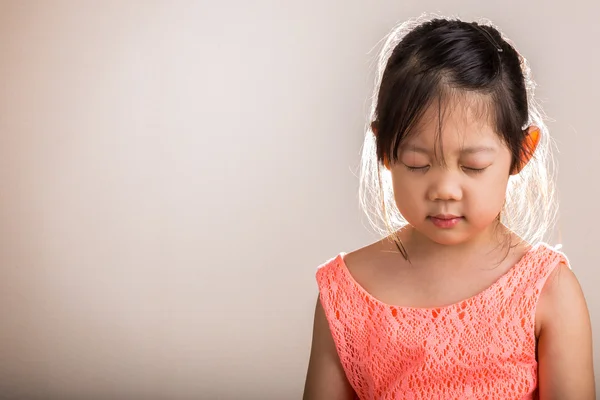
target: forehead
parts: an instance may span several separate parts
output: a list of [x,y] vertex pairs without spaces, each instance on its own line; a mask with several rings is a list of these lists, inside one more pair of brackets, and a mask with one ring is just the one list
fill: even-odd
[[455,148],[475,144],[498,145],[502,142],[493,125],[493,108],[489,99],[481,95],[461,95],[450,98],[445,101],[434,101],[426,110],[413,129],[405,144],[418,144],[429,147],[435,147],[443,144],[444,148]]

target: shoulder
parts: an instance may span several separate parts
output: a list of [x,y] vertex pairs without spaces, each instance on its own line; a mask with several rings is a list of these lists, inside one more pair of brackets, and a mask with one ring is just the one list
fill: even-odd
[[344,256],[344,261],[348,269],[352,274],[354,276],[361,276],[366,272],[373,263],[374,258],[381,250],[383,243],[383,241],[376,242],[350,252]]
[[559,260],[548,276],[539,298],[536,316],[539,321],[538,349],[540,385],[540,393],[554,393],[559,398],[591,398],[594,388],[591,323],[585,297],[579,282],[564,254],[558,252]]
[[563,314],[570,314],[584,311],[587,312],[585,298],[579,281],[572,269],[570,264],[565,254],[553,248],[549,248],[548,252],[553,262],[550,262],[548,275],[543,284],[538,303],[537,310],[537,315],[540,321],[540,330],[557,322],[557,317]]
[[386,264],[386,260],[390,258],[397,259],[397,251],[395,246],[390,238],[385,238],[348,253],[344,255],[343,262],[348,272],[359,285],[365,288],[369,288],[374,275],[378,275],[379,266]]
[[540,242],[536,244],[529,246],[529,249],[523,257],[524,263],[527,267],[526,270],[535,287],[536,292],[540,297],[550,282],[560,275],[563,269],[570,270],[570,264],[566,254],[559,250],[561,246],[552,246],[544,242]]
[[342,252],[318,266],[316,275],[320,290],[330,289],[334,281],[336,287],[345,282],[349,284],[357,284],[364,287],[367,286],[376,270],[376,267],[383,258],[391,254],[392,246],[388,238],[383,239],[347,253]]
[[541,252],[542,268],[546,272],[540,282],[541,287],[536,310],[536,336],[540,336],[544,332],[552,331],[556,329],[562,329],[560,325],[572,319],[589,319],[585,297],[579,281],[571,266],[566,254],[556,248],[542,243],[543,248]]

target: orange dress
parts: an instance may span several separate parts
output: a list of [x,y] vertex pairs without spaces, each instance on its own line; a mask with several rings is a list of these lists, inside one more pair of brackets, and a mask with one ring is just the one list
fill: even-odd
[[561,263],[569,264],[564,254],[541,242],[532,248],[504,275],[484,291],[468,299],[448,306],[435,308],[416,308],[395,306],[383,303],[368,293],[353,279],[344,262],[342,253],[319,267],[316,274],[320,297],[345,374],[360,399],[535,399],[537,394],[537,373],[535,323],[535,310],[543,285],[554,268]]

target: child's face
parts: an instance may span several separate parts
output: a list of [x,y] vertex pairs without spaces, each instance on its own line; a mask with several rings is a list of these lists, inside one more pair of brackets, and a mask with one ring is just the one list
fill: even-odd
[[[473,109],[460,104],[451,104],[443,118],[443,129],[439,137],[437,108],[432,107],[425,115],[415,134],[404,142],[400,148],[398,160],[390,167],[396,204],[400,212],[415,229],[435,242],[448,245],[463,243],[485,232],[489,229],[503,208],[511,164],[511,153],[486,120]],[[443,146],[443,164],[441,155],[440,138]]]

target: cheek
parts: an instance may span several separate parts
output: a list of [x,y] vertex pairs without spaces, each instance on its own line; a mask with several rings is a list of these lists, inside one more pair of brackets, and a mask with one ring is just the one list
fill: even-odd
[[407,176],[404,171],[396,171],[392,170],[392,184],[395,201],[398,209],[404,215],[423,206],[424,200],[423,202],[426,181],[423,179],[415,179],[415,177]]
[[480,208],[490,210],[487,212],[499,212],[504,204],[508,182],[510,175],[510,166],[511,158],[509,153],[506,150],[497,160],[493,168],[478,185],[473,188],[479,199]]
[[498,212],[500,212],[504,204],[508,181],[508,177],[502,174],[497,174],[497,175],[488,177],[485,183],[481,182],[472,186],[470,190],[473,197],[476,200],[469,205],[474,206],[479,213],[488,214],[495,218]]

